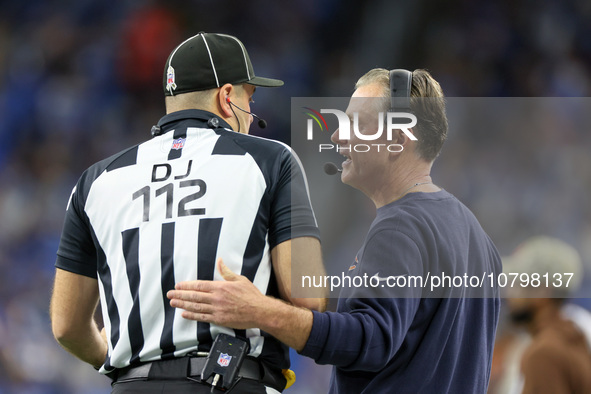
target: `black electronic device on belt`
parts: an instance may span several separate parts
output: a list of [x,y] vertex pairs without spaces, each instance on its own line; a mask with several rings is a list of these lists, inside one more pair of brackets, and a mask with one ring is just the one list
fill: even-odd
[[[237,379],[237,374],[248,351],[249,345],[246,341],[223,333],[220,333],[216,338],[208,355],[201,376],[201,381],[211,381],[212,388],[218,388],[222,390],[226,390],[231,387]],[[221,384],[219,381],[221,377]]]

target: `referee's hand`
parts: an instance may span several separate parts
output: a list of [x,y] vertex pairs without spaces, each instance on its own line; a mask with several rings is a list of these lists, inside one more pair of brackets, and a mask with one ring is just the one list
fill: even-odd
[[187,319],[211,323],[237,329],[244,329],[257,327],[257,314],[264,306],[268,299],[246,277],[236,274],[229,269],[220,258],[217,263],[218,269],[225,281],[217,281],[197,280],[177,283],[174,290],[168,291],[167,296],[170,300],[170,306],[182,309],[182,317]]

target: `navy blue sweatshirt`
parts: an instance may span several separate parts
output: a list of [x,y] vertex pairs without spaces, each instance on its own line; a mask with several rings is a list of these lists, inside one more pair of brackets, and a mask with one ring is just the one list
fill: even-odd
[[342,290],[336,312],[314,313],[313,328],[302,354],[315,359],[318,364],[334,364],[330,393],[486,393],[490,372],[495,332],[498,320],[500,304],[497,290],[471,292],[470,285],[457,287],[443,293],[429,293],[429,277],[446,275],[452,277],[496,275],[502,271],[500,257],[494,245],[471,212],[449,192],[442,191],[434,193],[410,193],[398,200],[380,208],[364,242],[348,272],[349,276],[377,276],[376,281],[390,276],[423,278],[427,280],[422,287],[418,285],[395,291],[381,282],[379,288],[350,288]]

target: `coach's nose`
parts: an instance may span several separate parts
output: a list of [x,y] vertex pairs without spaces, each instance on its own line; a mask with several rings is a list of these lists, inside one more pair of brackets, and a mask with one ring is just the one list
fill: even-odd
[[340,138],[339,128],[337,128],[333,133],[331,136],[331,141],[336,144],[339,145],[345,145],[349,142],[347,140],[343,139]]

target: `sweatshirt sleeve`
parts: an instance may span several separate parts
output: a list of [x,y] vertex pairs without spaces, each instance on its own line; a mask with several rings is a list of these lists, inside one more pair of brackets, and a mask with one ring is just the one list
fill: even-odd
[[[402,345],[420,303],[420,288],[407,289],[394,298],[391,288],[383,281],[374,282],[378,286],[370,289],[364,288],[346,289],[347,297],[340,299],[337,312],[313,313],[313,325],[308,342],[300,354],[313,358],[318,364],[331,364],[346,370],[369,371],[379,371],[391,360]],[[377,275],[381,278],[391,276],[422,276],[423,267],[419,249],[413,240],[400,232],[386,230],[375,234],[369,238],[362,253],[358,271],[355,275],[371,277]],[[362,297],[369,294],[373,297]]]

